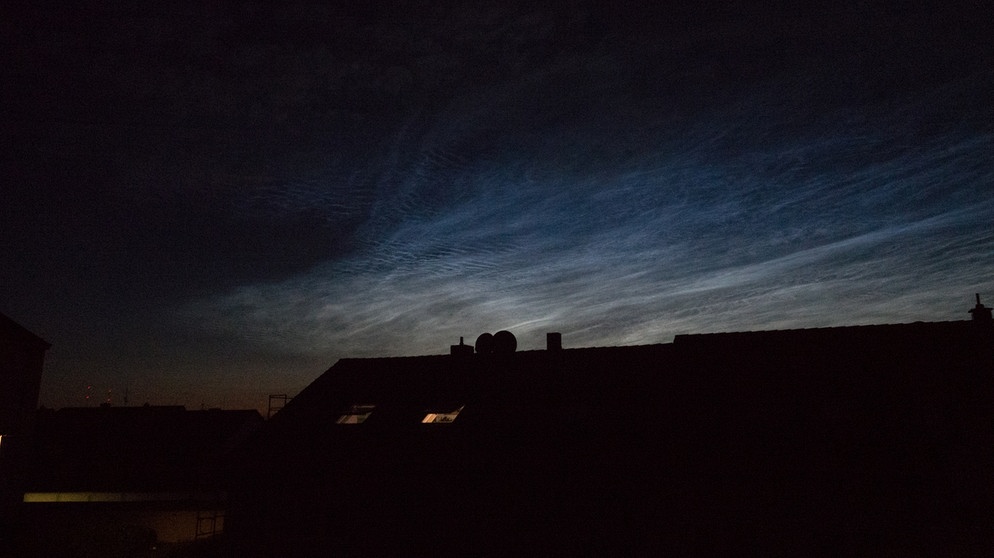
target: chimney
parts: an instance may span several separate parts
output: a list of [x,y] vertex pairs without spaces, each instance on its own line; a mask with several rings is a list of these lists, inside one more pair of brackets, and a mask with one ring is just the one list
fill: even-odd
[[558,351],[562,350],[562,338],[561,333],[557,332],[548,332],[546,338],[547,336],[547,351]]
[[460,337],[460,341],[458,345],[450,345],[450,355],[455,356],[460,356],[473,355],[474,351],[473,346],[465,345],[463,337]]
[[972,320],[976,322],[983,322],[988,323],[992,322],[992,309],[984,306],[980,301],[979,293],[976,294],[976,306],[968,312],[972,315]]

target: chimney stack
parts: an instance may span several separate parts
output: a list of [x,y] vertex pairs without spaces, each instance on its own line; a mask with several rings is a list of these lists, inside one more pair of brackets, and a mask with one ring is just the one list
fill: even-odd
[[992,322],[992,309],[984,306],[980,301],[979,293],[976,294],[976,306],[968,312],[972,315],[972,320],[976,322],[983,322],[988,323]]
[[461,335],[459,345],[450,345],[450,355],[454,356],[458,356],[473,355],[473,347],[469,345],[465,345],[463,337]]
[[557,332],[548,332],[547,335],[547,351],[558,351],[562,350],[562,338],[561,333]]

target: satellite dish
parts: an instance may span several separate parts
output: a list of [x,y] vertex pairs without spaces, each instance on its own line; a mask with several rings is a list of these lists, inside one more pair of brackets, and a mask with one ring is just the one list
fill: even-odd
[[495,343],[495,337],[489,333],[484,333],[479,335],[475,343],[475,350],[477,354],[489,354],[494,352]]
[[515,337],[510,331],[502,330],[493,335],[493,352],[496,353],[507,354],[516,352],[517,342]]

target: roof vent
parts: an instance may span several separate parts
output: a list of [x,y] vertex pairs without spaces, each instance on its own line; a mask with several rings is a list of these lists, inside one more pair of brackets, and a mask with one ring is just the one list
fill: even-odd
[[968,312],[972,315],[972,321],[983,322],[992,322],[992,309],[984,306],[980,301],[979,292],[976,295],[976,306]]
[[460,337],[460,341],[458,345],[450,345],[450,355],[471,355],[473,352],[473,347],[469,345],[464,344],[463,337]]

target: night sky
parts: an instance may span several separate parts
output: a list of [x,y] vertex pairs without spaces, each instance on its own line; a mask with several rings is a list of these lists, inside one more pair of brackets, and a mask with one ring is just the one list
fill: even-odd
[[564,347],[666,343],[682,333],[967,319],[976,292],[994,302],[994,11],[986,2],[826,2],[823,8],[791,2],[658,2],[652,11],[625,2],[425,2],[362,0],[351,2],[85,2],[69,9],[56,2],[5,2],[0,9],[0,310],[50,342],[40,403],[56,407],[102,402],[152,404],[265,409],[268,393],[297,393],[339,358],[444,353],[460,338],[509,328],[522,349],[542,348],[548,331],[562,331]]

